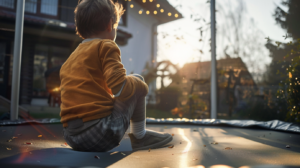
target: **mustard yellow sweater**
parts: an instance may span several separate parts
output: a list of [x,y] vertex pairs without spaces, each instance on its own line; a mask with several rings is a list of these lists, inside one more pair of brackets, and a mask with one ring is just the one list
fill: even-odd
[[60,114],[63,127],[67,127],[67,121],[79,118],[81,118],[84,122],[105,117],[112,113],[113,105],[115,98],[113,95],[111,90],[115,90],[121,86],[126,79],[126,82],[122,92],[118,99],[124,101],[130,98],[134,93],[136,87],[144,88],[146,95],[148,92],[148,88],[147,84],[143,82],[136,77],[132,76],[126,76],[126,71],[121,61],[120,50],[114,41],[106,39],[97,39],[87,42],[81,43],[69,57],[60,69],[61,91],[61,110]]

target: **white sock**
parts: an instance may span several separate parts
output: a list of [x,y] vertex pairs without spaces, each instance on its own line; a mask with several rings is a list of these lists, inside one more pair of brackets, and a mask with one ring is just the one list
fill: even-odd
[[146,120],[142,120],[144,121],[136,122],[132,122],[131,120],[130,125],[130,132],[138,139],[142,139],[144,136],[146,132]]

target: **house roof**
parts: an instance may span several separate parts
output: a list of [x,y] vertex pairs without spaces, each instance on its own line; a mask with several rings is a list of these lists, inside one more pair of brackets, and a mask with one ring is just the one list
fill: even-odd
[[[31,23],[50,26],[63,28],[68,29],[74,31],[75,29],[76,28],[74,23],[70,22],[66,22],[59,20],[52,19],[43,17],[35,16],[27,14],[24,14],[24,22],[27,23]],[[14,20],[16,16],[16,13],[12,11],[2,10],[0,10],[0,17]],[[132,36],[133,35],[125,31],[119,29],[117,30],[118,36],[122,36],[122,38],[131,38]]]
[[[210,78],[211,72],[211,61],[205,61],[207,62],[202,62],[188,63],[183,66],[180,71],[180,74],[184,76],[188,79],[206,79]],[[223,59],[217,60],[217,69],[227,70],[231,69],[233,70],[237,70],[248,71],[247,67],[241,59],[242,58],[225,58],[227,59]]]
[[[158,11],[156,15],[151,12],[151,15],[159,21],[159,24],[161,24],[173,21],[179,19],[183,18],[182,14],[176,9],[166,0],[153,0],[153,3],[147,0],[144,4],[142,0],[133,0],[137,3],[143,8],[148,10],[151,11],[157,10],[164,9],[164,13],[162,13]],[[158,9],[156,5],[156,4],[160,4],[160,6]],[[166,14],[170,12],[172,15],[170,16],[169,16]],[[177,18],[173,15],[177,14],[178,14],[178,16]]]

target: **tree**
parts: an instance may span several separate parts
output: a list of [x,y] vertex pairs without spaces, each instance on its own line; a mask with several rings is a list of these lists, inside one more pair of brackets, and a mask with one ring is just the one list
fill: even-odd
[[293,42],[290,42],[286,45],[294,46],[295,48],[290,50],[290,53],[286,54],[283,59],[290,58],[291,58],[290,64],[282,71],[278,71],[277,75],[278,74],[281,74],[282,77],[285,77],[285,80],[280,82],[279,84],[280,88],[277,92],[277,97],[278,101],[277,101],[280,107],[280,111],[284,113],[286,113],[286,121],[295,122],[300,122],[300,82],[299,84],[300,76],[300,37],[296,42],[292,43]]
[[[299,38],[300,38],[300,1],[298,0],[283,0],[281,4],[289,9],[286,12],[282,7],[278,6],[276,7],[274,15],[273,15],[275,20],[277,24],[287,31],[287,33],[284,37],[285,39],[290,38],[294,41]],[[297,46],[291,45],[283,44],[279,42],[274,42],[276,43],[275,45],[273,41],[269,39],[266,45],[267,49],[269,49],[272,60],[271,64],[269,65],[265,75],[264,82],[268,85],[276,85],[281,81],[285,79],[285,77],[280,76],[276,74],[276,72],[282,70],[287,67],[290,63],[291,61],[290,59],[286,59],[281,62],[277,62],[281,60],[282,60],[284,55]]]
[[283,7],[277,6],[274,15],[276,21],[282,28],[287,30],[288,36],[292,37],[294,39],[300,38],[300,24],[299,20],[300,12],[300,1],[298,0],[283,0],[281,4],[284,6],[288,7],[288,11],[285,11],[281,8]]
[[246,65],[249,71],[256,81],[256,82],[261,81],[263,73],[262,73],[266,63],[267,51],[265,47],[263,46],[265,42],[263,39],[264,36],[261,30],[258,29],[253,19],[247,15],[247,9],[244,1],[228,1],[223,0],[218,2],[217,7],[217,38],[218,43],[217,46],[219,49],[218,54],[226,58],[231,57],[240,57]]
[[288,11],[283,10],[282,7],[279,6],[275,9],[274,18],[277,24],[287,31],[287,33],[284,37],[285,39],[289,38],[293,39],[287,43],[283,43],[276,41],[274,45],[273,40],[268,39],[266,46],[269,50],[272,61],[265,76],[265,83],[269,85],[278,85],[279,83],[280,88],[277,92],[277,102],[280,113],[286,113],[286,121],[295,122],[300,122],[300,88],[299,84],[300,66],[300,20],[300,1],[296,0],[283,0],[281,4],[287,7]]

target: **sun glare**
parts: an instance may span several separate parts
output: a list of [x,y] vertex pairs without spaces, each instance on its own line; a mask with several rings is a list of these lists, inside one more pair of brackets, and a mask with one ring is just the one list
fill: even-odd
[[[170,48],[165,51],[169,60],[174,64],[178,64],[181,68],[185,63],[189,62],[192,62],[192,58],[194,57],[194,53],[193,48],[189,46],[186,44],[175,44],[170,47]],[[196,61],[195,59],[194,61]]]

